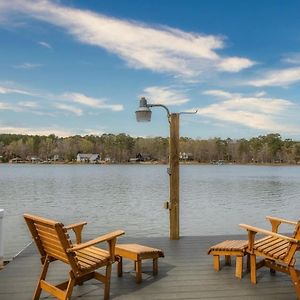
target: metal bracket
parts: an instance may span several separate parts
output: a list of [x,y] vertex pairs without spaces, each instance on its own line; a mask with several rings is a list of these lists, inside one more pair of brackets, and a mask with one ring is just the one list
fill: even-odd
[[171,168],[167,168],[167,174],[170,175],[171,175]]
[[168,201],[164,202],[163,208],[164,207],[166,209],[171,210],[171,203]]

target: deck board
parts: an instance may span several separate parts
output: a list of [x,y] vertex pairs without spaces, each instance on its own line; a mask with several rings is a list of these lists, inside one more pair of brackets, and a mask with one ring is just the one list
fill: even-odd
[[[276,276],[271,276],[267,268],[258,269],[258,284],[253,286],[250,282],[249,273],[245,273],[241,281],[234,276],[235,270],[235,260],[232,258],[232,266],[223,266],[220,272],[214,272],[212,265],[212,256],[207,255],[207,248],[226,239],[242,239],[242,236],[205,236],[203,237],[183,237],[178,241],[170,241],[167,237],[151,238],[123,238],[119,241],[126,243],[132,242],[143,244],[164,250],[165,258],[159,259],[159,272],[157,276],[152,276],[152,265],[150,260],[143,263],[143,280],[141,284],[135,284],[133,266],[131,261],[124,260],[124,274],[121,279],[116,276],[116,265],[113,266],[111,289],[111,299],[131,299],[156,300],[179,299],[183,300],[192,299],[214,299],[219,300],[223,299],[266,300],[294,300],[296,296],[289,277],[285,274],[277,273]],[[39,257],[33,243],[0,272],[0,300],[27,300],[31,299],[41,268]],[[103,299],[103,285],[97,281],[91,280],[83,285],[75,288],[71,299],[80,299],[84,300]],[[49,272],[49,280],[56,283],[67,279],[67,265],[55,261]],[[43,293],[41,299],[54,299]]]

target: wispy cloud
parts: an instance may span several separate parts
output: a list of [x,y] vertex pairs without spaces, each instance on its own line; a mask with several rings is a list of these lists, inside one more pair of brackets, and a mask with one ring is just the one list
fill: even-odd
[[300,67],[291,67],[293,68],[279,69],[270,71],[264,74],[261,79],[252,80],[248,82],[248,84],[254,86],[258,87],[269,86],[281,86],[285,87],[300,81]]
[[25,63],[20,64],[18,65],[14,65],[13,68],[18,69],[24,69],[28,70],[38,68],[42,66],[41,64],[37,64],[25,62]]
[[222,98],[231,98],[233,94],[222,90],[207,90],[202,93],[202,94],[207,95],[214,96]]
[[121,111],[124,109],[123,105],[119,104],[109,104],[107,103],[107,99],[100,99],[89,97],[83,94],[79,93],[65,93],[64,95],[63,93],[63,98],[67,99],[75,103],[81,104],[87,106],[98,109],[108,109],[114,111]]
[[253,95],[256,97],[263,97],[267,95],[268,94],[264,91],[261,91],[257,92]]
[[66,137],[71,136],[76,134],[77,133],[73,130],[65,130],[58,128],[55,127],[51,128],[33,128],[21,127],[5,126],[0,124],[0,133],[22,134],[33,135],[43,135],[47,136],[51,134],[55,134],[57,136],[62,137]]
[[219,69],[224,71],[231,72],[238,72],[242,70],[250,67],[254,65],[254,62],[246,58],[234,57],[230,57],[228,58],[224,58],[221,60],[220,61],[218,65]]
[[22,108],[13,104],[6,102],[0,102],[0,110],[9,110],[17,112],[19,112],[23,110]]
[[275,98],[247,96],[233,94],[233,96],[221,102],[215,103],[206,107],[203,107],[198,110],[198,114],[219,121],[225,121],[229,123],[238,124],[250,128],[268,131],[272,131],[287,133],[300,133],[300,129],[296,126],[290,125],[289,120],[286,116],[287,116],[288,109],[294,108],[294,104],[288,100]]
[[153,87],[148,87],[144,89],[143,95],[139,95],[141,96],[145,96],[151,103],[157,103],[167,105],[181,105],[188,102],[189,98],[181,91],[168,87],[160,86],[151,86]]
[[38,106],[37,102],[33,101],[21,101],[17,103],[19,106],[26,108],[37,108]]
[[103,48],[112,53],[114,53],[124,60],[130,67],[147,69],[158,72],[165,72],[186,77],[193,77],[201,75],[204,71],[227,72],[237,72],[246,68],[253,66],[255,62],[247,58],[235,56],[231,57],[225,57],[217,53],[217,50],[221,50],[225,47],[224,38],[219,36],[187,32],[177,29],[164,26],[152,26],[142,23],[114,18],[90,11],[77,9],[70,7],[64,6],[56,2],[31,0],[26,1],[20,0],[12,0],[6,3],[2,3],[2,14],[13,12],[17,12],[21,14],[27,14],[33,18],[47,22],[63,28],[79,42]]
[[39,41],[38,44],[46,48],[51,49],[52,49],[52,46],[48,43],[43,41]]
[[17,88],[12,88],[8,87],[0,86],[0,94],[9,94],[13,93],[25,95],[33,95],[33,93],[25,90],[15,89]]
[[78,116],[81,116],[83,113],[83,111],[79,108],[69,105],[65,104],[57,103],[54,105],[57,109],[65,111],[70,112]]
[[291,54],[285,55],[282,60],[282,62],[290,64],[300,65],[300,53],[293,53]]
[[38,105],[36,102],[32,101],[21,101],[16,103],[6,102],[0,102],[0,110],[9,110],[17,112],[30,111],[34,112],[36,111],[32,110],[38,107]]

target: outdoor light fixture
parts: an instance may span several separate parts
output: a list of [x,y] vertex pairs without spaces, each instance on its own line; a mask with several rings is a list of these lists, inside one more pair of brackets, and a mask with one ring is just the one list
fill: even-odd
[[179,239],[179,151],[179,113],[174,113],[170,114],[169,109],[165,105],[159,104],[148,104],[146,98],[142,97],[140,100],[138,109],[136,111],[136,120],[139,122],[150,122],[152,112],[150,108],[153,107],[161,107],[165,109],[167,113],[167,116],[170,127],[170,134],[169,161],[170,167],[168,170],[170,181],[170,197],[169,201],[165,203],[165,208],[169,209],[170,215],[170,239],[174,240]]
[[169,164],[168,173],[170,181],[170,196],[169,201],[165,203],[164,207],[169,210],[170,230],[170,240],[176,240],[180,238],[179,217],[179,116],[182,114],[194,114],[198,111],[190,112],[170,113],[169,109],[165,105],[159,104],[148,104],[146,98],[142,97],[139,102],[139,106],[135,113],[137,122],[151,122],[151,117],[152,111],[149,109],[152,107],[163,107],[166,111],[170,129],[169,148]]
[[140,100],[140,104],[138,110],[134,113],[136,113],[136,118],[137,122],[150,122],[151,120],[151,116],[152,112],[149,107],[147,103],[147,102],[146,98],[142,97]]
[[141,97],[139,106],[136,112],[136,118],[137,122],[150,122],[151,120],[152,110],[151,112],[150,107],[163,107],[167,112],[168,119],[170,117],[170,113],[168,108],[164,105],[160,104],[148,104],[146,99],[145,97]]

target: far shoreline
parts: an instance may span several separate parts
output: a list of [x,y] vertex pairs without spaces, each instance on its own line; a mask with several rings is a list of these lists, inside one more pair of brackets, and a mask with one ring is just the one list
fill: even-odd
[[[1,162],[0,160],[0,164],[9,165],[78,165],[84,166],[97,165],[113,165],[111,166],[118,165],[164,165],[168,166],[167,162],[154,161],[152,162],[137,162],[109,163],[105,162],[95,163],[90,163],[68,162],[42,162],[38,163],[26,162],[19,162],[15,163],[9,162]],[[300,163],[282,163],[278,162],[270,163],[251,163],[231,162],[213,163],[205,162],[201,162],[192,161],[188,162],[182,162],[178,163],[182,166],[185,165],[197,165],[210,166],[208,165],[215,166],[269,166],[273,167],[280,166],[300,166]]]

